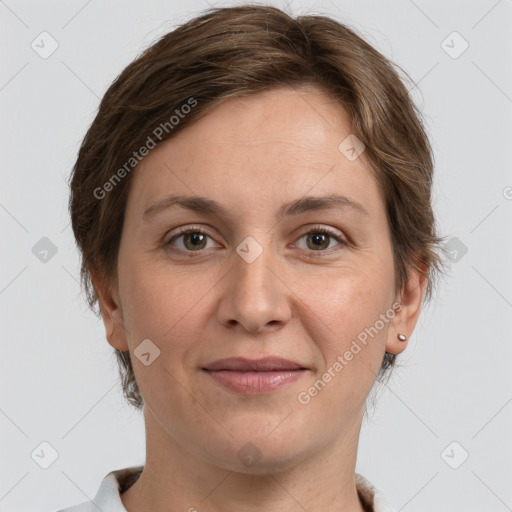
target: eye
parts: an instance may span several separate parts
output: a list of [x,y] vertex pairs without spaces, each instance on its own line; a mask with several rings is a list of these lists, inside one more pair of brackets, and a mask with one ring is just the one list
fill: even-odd
[[[197,252],[206,248],[207,238],[211,238],[208,234],[199,228],[189,227],[187,228],[178,228],[178,233],[163,244],[166,246],[171,246],[185,252]],[[181,238],[181,240],[177,247],[173,243]]]
[[306,245],[305,249],[310,249],[314,252],[327,252],[324,250],[329,248],[331,242],[334,240],[338,241],[340,246],[347,246],[348,244],[339,234],[338,232],[321,226],[319,226],[312,229],[300,237],[300,239],[306,237]]

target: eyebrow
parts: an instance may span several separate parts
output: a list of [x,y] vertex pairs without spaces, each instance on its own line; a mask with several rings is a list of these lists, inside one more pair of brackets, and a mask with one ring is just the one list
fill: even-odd
[[[275,217],[278,221],[287,216],[295,216],[306,212],[331,209],[351,209],[364,215],[369,216],[368,211],[359,203],[343,195],[331,195],[324,196],[306,196],[283,204],[276,213]],[[215,200],[201,196],[179,195],[169,195],[149,207],[144,211],[143,218],[148,219],[175,205],[179,206],[182,208],[204,214],[218,216],[229,216],[228,210]]]

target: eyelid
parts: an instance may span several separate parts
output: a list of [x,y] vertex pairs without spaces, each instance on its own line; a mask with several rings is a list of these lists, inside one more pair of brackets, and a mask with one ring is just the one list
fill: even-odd
[[343,233],[339,230],[322,224],[315,225],[307,226],[303,232],[301,237],[308,233],[315,232],[323,232],[331,235],[340,239],[344,238],[343,237]]
[[203,226],[204,225],[197,225],[191,224],[193,225],[178,226],[180,227],[175,228],[167,233],[167,235],[171,235],[170,236],[169,240],[175,237],[175,236],[189,232],[195,231],[199,232],[203,232],[207,234]]

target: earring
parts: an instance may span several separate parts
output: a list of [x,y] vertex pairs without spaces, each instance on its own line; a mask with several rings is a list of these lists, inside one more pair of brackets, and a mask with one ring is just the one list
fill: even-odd
[[407,340],[407,336],[403,334],[399,333],[397,336],[397,338],[401,341],[405,341]]

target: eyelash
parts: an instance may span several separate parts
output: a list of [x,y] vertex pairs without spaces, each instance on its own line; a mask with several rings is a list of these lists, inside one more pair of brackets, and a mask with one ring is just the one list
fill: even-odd
[[[189,251],[176,248],[171,245],[175,240],[182,236],[187,234],[198,233],[212,238],[209,234],[198,227],[192,227],[183,227],[177,228],[177,233],[164,243],[164,247],[168,247],[172,250],[187,254],[188,257],[196,257],[195,252],[198,256],[208,249],[203,249],[196,251]],[[328,228],[321,226],[314,226],[299,237],[298,240],[309,234],[325,234],[339,242],[341,246],[348,247],[349,243],[338,235],[338,233]],[[333,248],[316,251],[312,250],[310,252],[321,257],[330,255],[334,252],[341,250],[341,248],[333,250]]]

